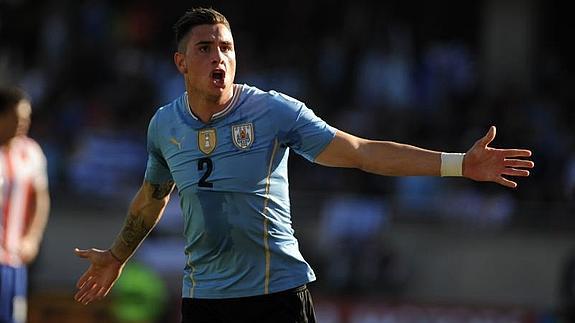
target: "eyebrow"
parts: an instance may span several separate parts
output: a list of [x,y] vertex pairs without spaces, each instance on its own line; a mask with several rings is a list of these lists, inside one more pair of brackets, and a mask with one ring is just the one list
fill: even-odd
[[[199,41],[193,46],[209,45],[214,43],[216,41]],[[220,41],[221,44],[228,45],[233,45],[233,42],[229,41]]]

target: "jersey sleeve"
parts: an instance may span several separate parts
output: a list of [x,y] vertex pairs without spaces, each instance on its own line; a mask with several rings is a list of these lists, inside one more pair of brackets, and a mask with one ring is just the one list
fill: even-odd
[[283,99],[283,103],[279,109],[281,118],[278,123],[280,126],[279,138],[281,143],[289,147],[300,155],[313,162],[316,158],[334,138],[337,130],[329,125],[323,120],[315,115],[313,111],[301,102],[281,94],[279,94]]
[[148,128],[147,141],[147,145],[148,157],[145,175],[145,180],[154,184],[161,184],[172,180],[171,173],[162,153],[158,142],[159,138],[158,133],[158,115],[156,114],[151,120]]

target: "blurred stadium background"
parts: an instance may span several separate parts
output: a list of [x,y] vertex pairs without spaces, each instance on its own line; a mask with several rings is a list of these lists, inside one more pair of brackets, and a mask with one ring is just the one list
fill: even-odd
[[177,195],[173,199],[163,219],[135,256],[133,270],[107,301],[86,307],[72,303],[75,281],[87,265],[72,254],[73,247],[107,247],[119,230],[131,197],[141,182],[146,161],[145,138],[147,123],[156,108],[180,94],[184,85],[172,62],[173,44],[171,26],[186,9],[197,5],[212,6],[228,16],[235,37],[238,63],[237,82],[282,91],[307,103],[317,114],[336,127],[365,137],[400,141],[439,150],[464,151],[493,124],[499,128],[494,146],[517,146],[534,150],[535,171],[514,190],[458,179],[376,177],[352,170],[329,169],[309,164],[300,157],[291,157],[290,170],[294,224],[303,252],[320,277],[312,286],[320,322],[574,322],[575,258],[575,107],[571,15],[566,2],[554,0],[412,1],[220,1],[0,0],[0,83],[18,83],[32,95],[34,112],[31,136],[40,142],[48,156],[53,208],[39,259],[31,268],[29,322],[177,322],[183,253]]

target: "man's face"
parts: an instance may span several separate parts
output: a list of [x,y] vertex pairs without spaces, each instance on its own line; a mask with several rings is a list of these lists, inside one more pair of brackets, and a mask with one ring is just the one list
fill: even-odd
[[14,137],[20,135],[26,135],[28,132],[30,124],[31,112],[31,108],[30,103],[26,100],[21,100],[16,107],[7,110],[0,114],[0,146],[5,144]]
[[193,28],[187,36],[184,53],[179,52],[175,54],[174,58],[179,71],[184,75],[189,90],[196,94],[202,94],[209,98],[218,100],[226,91],[231,92],[235,75],[236,65],[234,45],[232,35],[229,29],[223,24],[216,24],[214,25],[200,25]]

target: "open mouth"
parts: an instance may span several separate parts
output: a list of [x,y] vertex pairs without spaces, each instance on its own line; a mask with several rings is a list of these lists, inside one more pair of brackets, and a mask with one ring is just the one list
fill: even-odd
[[226,73],[222,70],[216,70],[212,72],[212,80],[213,84],[219,87],[220,87],[224,86],[225,74]]

